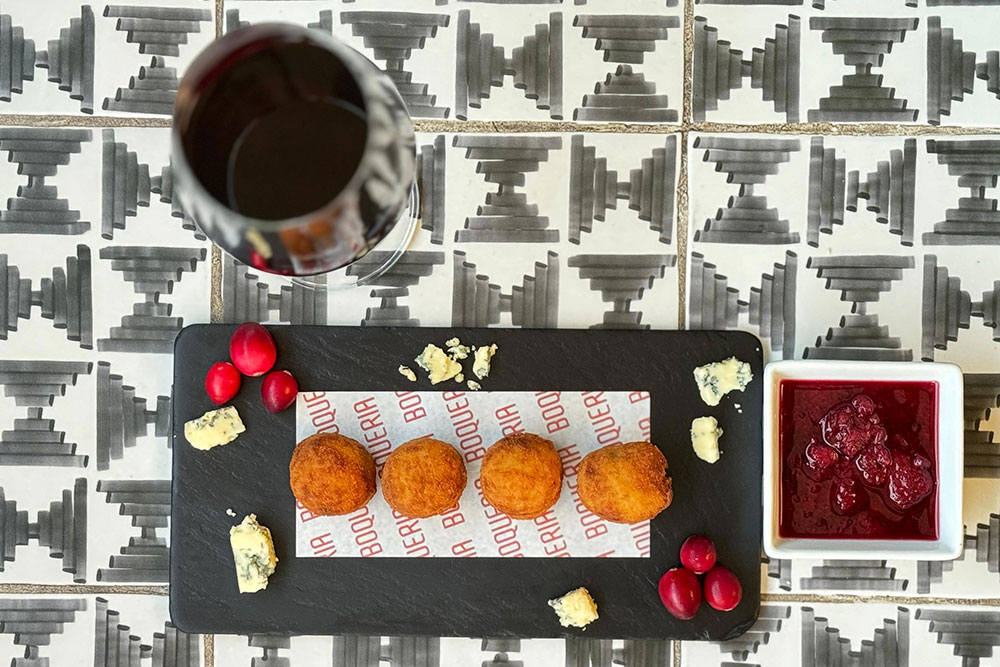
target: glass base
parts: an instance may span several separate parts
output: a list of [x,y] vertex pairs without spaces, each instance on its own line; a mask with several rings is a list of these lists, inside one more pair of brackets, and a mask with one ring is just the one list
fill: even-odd
[[419,223],[419,192],[415,182],[411,189],[409,204],[401,213],[399,218],[385,238],[364,256],[346,266],[326,273],[309,276],[284,277],[289,281],[307,288],[322,290],[342,290],[371,284],[395,265],[408,248],[416,233]]

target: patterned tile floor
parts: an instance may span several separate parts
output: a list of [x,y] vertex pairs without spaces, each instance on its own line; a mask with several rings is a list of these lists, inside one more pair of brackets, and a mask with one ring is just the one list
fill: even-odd
[[[1000,0],[629,0],[168,0],[132,0],[127,6],[63,0],[6,0],[0,7],[0,187],[0,496],[0,658],[18,667],[81,664],[146,666],[437,667],[492,665],[547,667],[798,665],[999,665],[1000,587],[1000,220],[996,192],[1000,171]],[[186,636],[170,626],[165,594],[168,553],[170,340],[185,323],[251,319],[273,323],[741,328],[761,336],[770,357],[957,361],[966,374],[966,552],[957,562],[762,561],[765,601],[760,620],[745,637],[722,644],[571,640]],[[365,291],[309,294],[219,257],[185,217],[173,193],[168,144],[170,107],[187,63],[216,34],[265,19],[299,22],[344,38],[389,70],[417,121],[423,207],[421,231],[395,278],[405,278],[406,294],[388,299]],[[536,223],[527,232],[503,215],[480,219],[490,188],[477,172],[476,142],[485,134],[532,159],[517,164]],[[555,286],[547,309],[529,314],[503,305],[483,315],[452,308],[483,280],[507,296]],[[412,48],[390,48],[400,31],[414,38]]]

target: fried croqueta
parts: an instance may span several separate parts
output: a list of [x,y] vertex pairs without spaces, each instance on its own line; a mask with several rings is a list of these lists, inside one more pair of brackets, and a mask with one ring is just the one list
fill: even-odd
[[424,518],[440,514],[456,506],[465,488],[467,481],[466,467],[462,456],[453,446],[436,439],[425,437],[406,442],[398,446],[387,458],[382,471],[382,489],[384,498],[391,508],[409,518]]
[[669,506],[672,500],[672,489],[671,478],[666,474],[667,462],[661,451],[655,446],[647,442],[634,442],[606,446],[587,455],[579,464],[577,482],[580,499],[591,512],[611,522],[629,524],[651,519]]
[[376,492],[376,465],[370,453],[357,441],[339,434],[319,433],[308,437],[298,443],[292,455],[289,467],[290,483],[293,493],[306,509],[317,515],[342,515],[352,513],[365,506]]
[[533,519],[543,514],[555,504],[560,495],[562,484],[562,467],[560,458],[551,441],[530,433],[520,433],[501,438],[487,450],[482,462],[480,479],[485,500],[498,510],[515,519]]

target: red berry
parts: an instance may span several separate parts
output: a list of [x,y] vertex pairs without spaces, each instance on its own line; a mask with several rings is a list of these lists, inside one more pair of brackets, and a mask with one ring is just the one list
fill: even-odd
[[805,474],[815,481],[822,481],[833,476],[835,466],[839,459],[839,454],[835,449],[821,442],[814,437],[805,448],[803,459]]
[[881,487],[886,483],[893,457],[890,451],[886,446],[879,444],[873,444],[862,451],[855,460],[855,464],[864,482],[872,487]]
[[276,349],[274,341],[267,329],[256,323],[244,323],[237,328],[231,337],[230,346],[231,359],[240,372],[248,376],[254,377],[262,375],[272,368],[276,359]]
[[821,420],[823,438],[826,443],[837,450],[848,459],[853,459],[866,447],[873,444],[884,444],[887,439],[887,434],[877,413],[874,412],[875,404],[868,396],[858,395],[849,403],[840,404],[831,409]]
[[727,568],[717,565],[705,575],[704,584],[704,590],[705,598],[709,605],[718,611],[729,611],[733,609],[740,603],[742,596],[742,588],[738,578]]
[[860,394],[851,399],[851,404],[860,416],[868,418],[874,418],[873,420],[876,424],[880,419],[875,412],[876,406],[874,400],[864,394]]
[[263,404],[268,411],[274,413],[282,412],[295,402],[298,391],[298,383],[290,372],[285,370],[270,372],[264,379],[261,386],[261,393]]
[[658,590],[661,601],[669,613],[681,620],[689,620],[695,616],[700,606],[702,599],[701,586],[697,576],[689,570],[682,568],[673,568],[666,572],[661,578],[658,585]]
[[209,369],[205,379],[205,389],[210,399],[217,405],[221,405],[227,402],[237,394],[241,385],[241,375],[230,362],[217,362]]
[[680,557],[682,565],[696,574],[702,574],[711,569],[715,564],[717,555],[714,543],[711,539],[698,535],[692,535],[685,540],[680,549]]
[[920,502],[930,494],[934,485],[934,480],[930,470],[931,462],[919,454],[898,454],[893,459],[888,476],[888,500],[891,506],[900,511],[908,510]]
[[831,488],[830,500],[834,512],[840,515],[854,515],[867,507],[869,498],[867,493],[859,482],[852,478],[835,480]]

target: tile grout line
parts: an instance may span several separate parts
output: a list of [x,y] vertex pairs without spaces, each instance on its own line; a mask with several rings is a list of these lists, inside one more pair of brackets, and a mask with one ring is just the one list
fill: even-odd
[[678,179],[676,197],[677,201],[675,230],[676,242],[675,246],[678,296],[678,330],[686,330],[686,278],[689,213],[688,182],[688,134],[685,130],[677,137],[680,144],[680,173]]
[[[880,136],[908,136],[1000,134],[1000,126],[955,126],[949,125],[861,124],[802,123],[780,124],[771,123],[749,124],[704,121],[661,124],[645,124],[611,123],[593,124],[570,122],[519,120],[515,121],[471,121],[414,119],[415,131],[422,133],[508,133],[577,132],[599,134],[613,133],[632,134],[667,134],[684,132],[725,133],[756,133],[778,135]],[[167,117],[82,116],[45,114],[0,114],[0,126],[51,127],[104,127],[171,128],[173,122]],[[690,91],[686,89],[684,105],[684,114],[690,114]]]
[[203,639],[204,667],[214,667],[215,641],[215,634],[202,635]]
[[683,62],[682,85],[682,124],[687,127],[692,126],[693,102],[693,65],[694,43],[694,0],[684,0],[683,21]]
[[[694,122],[687,119],[678,123],[638,124],[620,123],[591,124],[566,121],[538,121],[524,120],[490,121],[426,120],[414,119],[414,125],[417,132],[428,133],[499,133],[560,132],[648,134],[678,133],[684,131],[712,133],[745,133],[846,136],[904,136],[1000,134],[1000,126],[973,126],[884,124],[878,123],[771,123],[749,124],[707,121]],[[685,90],[684,113],[690,115],[690,90]]]
[[785,594],[761,593],[761,602],[787,602],[803,604],[855,604],[859,603],[906,604],[916,606],[945,606],[968,607],[977,606],[1000,607],[1000,598],[958,598],[906,596],[874,596],[843,594],[838,595],[796,594]]
[[680,165],[676,189],[676,210],[675,239],[678,300],[678,329],[682,330],[687,328],[686,317],[686,278],[689,214],[689,201],[688,190],[689,186],[688,171],[689,158],[688,149],[688,129],[691,125],[692,103],[692,87],[694,28],[694,0],[684,0],[683,9],[683,67],[681,129],[677,139],[680,143]]
[[[210,322],[215,323],[222,322],[223,307],[222,300],[222,252],[219,246],[213,242],[211,252],[211,283]],[[224,23],[224,0],[215,0],[215,33],[217,39],[223,35]],[[210,661],[205,667],[212,667]]]
[[73,595],[127,594],[138,595],[168,596],[168,586],[98,585],[76,584],[69,585],[53,584],[0,584],[0,595],[48,594]]

